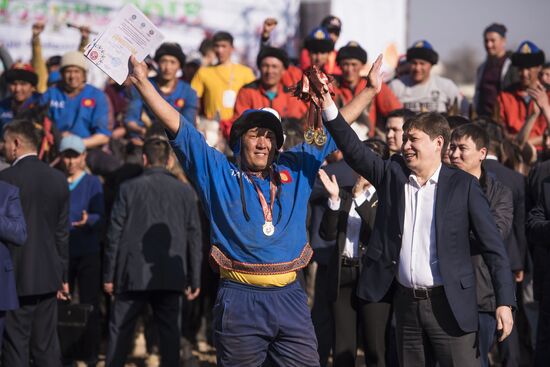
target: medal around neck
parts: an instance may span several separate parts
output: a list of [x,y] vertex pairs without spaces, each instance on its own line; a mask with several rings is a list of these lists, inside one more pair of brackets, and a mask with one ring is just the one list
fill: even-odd
[[263,233],[267,236],[271,236],[274,234],[275,230],[275,228],[271,221],[267,221],[262,225]]

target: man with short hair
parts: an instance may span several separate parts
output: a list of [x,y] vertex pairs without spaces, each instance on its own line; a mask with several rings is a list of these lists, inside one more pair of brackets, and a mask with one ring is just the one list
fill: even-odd
[[386,141],[391,155],[396,154],[400,154],[403,141],[403,126],[406,120],[415,116],[415,113],[408,109],[403,108],[395,110],[389,113],[386,119]]
[[192,80],[191,85],[196,92],[200,100],[201,112],[207,119],[225,120],[233,117],[233,109],[235,104],[238,91],[245,85],[254,81],[255,77],[253,71],[247,66],[232,62],[231,57],[234,49],[233,44],[233,37],[230,33],[223,31],[216,32],[212,39],[218,63],[212,66],[204,66],[199,69]]
[[506,89],[518,81],[517,69],[512,64],[510,59],[511,53],[506,50],[506,36],[507,28],[503,25],[498,23],[494,23],[485,28],[483,35],[485,49],[487,53],[487,58],[478,68],[476,72],[476,87],[473,102],[478,115],[492,116],[499,92]]
[[448,112],[456,103],[462,115],[467,115],[468,111],[468,101],[462,95],[455,83],[449,79],[436,75],[432,75],[431,70],[433,66],[438,63],[439,56],[430,43],[424,39],[413,44],[407,51],[407,61],[410,66],[409,74],[391,81],[389,85],[399,100],[403,103],[404,107],[416,112]]
[[29,64],[16,63],[10,69],[5,72],[6,79],[11,96],[1,101],[0,102],[0,133],[4,126],[13,120],[18,114],[35,106],[39,100],[40,94],[36,92],[36,87],[38,78],[37,75]]
[[[368,82],[367,78],[361,76],[361,71],[367,62],[367,52],[356,42],[352,41],[338,51],[337,61],[342,72],[341,76],[336,77],[337,83],[336,94],[339,101],[342,105],[346,104],[357,94],[367,86]],[[377,95],[358,120],[362,124],[352,124],[352,127],[359,133],[362,140],[375,135],[376,126],[383,130],[383,124],[384,120],[390,112],[396,109],[402,108],[402,104],[387,85],[386,83],[382,83],[382,89]]]
[[[498,105],[501,121],[507,133],[511,136],[515,136],[521,133],[526,135],[526,140],[538,149],[542,149],[542,137],[550,122],[550,102],[549,104],[550,92],[539,82],[539,74],[545,61],[545,53],[533,43],[529,41],[525,41],[520,44],[517,50],[512,56],[512,64],[518,68],[520,81],[513,85],[506,90],[499,93],[498,98]],[[533,118],[529,125],[530,131],[524,132],[529,117]]]
[[[188,121],[195,122],[198,106],[198,101],[196,93],[189,84],[179,79],[177,74],[185,65],[186,58],[179,44],[165,42],[156,51],[154,59],[158,66],[158,73],[155,77],[150,78],[151,82],[159,92],[168,102],[172,106],[182,113]],[[128,129],[132,135],[137,136],[143,139],[146,133],[146,125],[142,120],[142,114],[145,113],[149,120],[149,126],[157,120],[149,108],[145,105],[137,92],[133,89],[125,120]]]
[[[449,153],[450,161],[452,165],[469,173],[478,179],[484,193],[488,200],[491,211],[498,229],[503,239],[507,239],[512,232],[514,211],[513,206],[513,198],[511,190],[505,186],[484,169],[482,165],[488,153],[489,143],[489,135],[482,127],[470,123],[460,126],[452,131]],[[495,293],[491,283],[488,269],[481,255],[477,239],[474,233],[470,243],[473,263],[476,275],[476,291],[479,314],[479,340],[480,358],[482,367],[489,367],[488,354],[493,344],[496,327],[496,321],[494,316],[495,306]]]
[[[501,341],[509,335],[513,325],[512,310],[515,306],[514,285],[505,249],[486,200],[477,180],[469,174],[442,164],[442,156],[446,149],[450,133],[449,125],[442,115],[435,113],[423,113],[405,122],[402,155],[395,155],[385,161],[365,147],[340,115],[325,124],[350,166],[369,181],[377,189],[379,201],[376,220],[358,286],[358,296],[369,302],[377,302],[387,295],[393,295],[399,359],[402,366],[421,366],[438,362],[442,366],[473,366],[479,364],[476,342],[476,332],[478,328],[478,316],[474,272],[470,256],[469,236],[473,229],[480,242],[480,251],[490,271],[495,292],[497,329],[502,330]],[[373,75],[372,88],[362,94],[365,105],[380,88],[379,76]]]
[[37,366],[59,367],[61,363],[61,355],[57,331],[57,299],[68,299],[69,288],[67,281],[69,225],[68,215],[69,209],[69,192],[64,175],[37,158],[38,145],[41,139],[35,126],[29,120],[14,120],[4,128],[4,150],[6,159],[12,166],[0,172],[0,180],[5,181],[19,188],[22,208],[28,228],[27,239],[22,247],[9,246],[12,254],[20,308],[7,313],[2,356],[3,366],[28,367],[31,357]]
[[[259,109],[264,107],[268,107],[272,108],[278,112],[281,119],[302,119],[305,115],[307,108],[306,104],[294,97],[281,81],[284,72],[289,65],[289,61],[288,56],[284,50],[268,46],[264,46],[257,57],[257,65],[260,71],[260,78],[244,86],[238,93],[234,111],[234,119],[236,119],[245,111],[249,109]],[[222,124],[222,130],[228,138],[232,124],[232,120],[231,123]]]
[[115,296],[109,322],[109,341],[105,365],[112,367],[123,367],[130,349],[136,321],[144,307],[150,303],[155,321],[158,325],[161,366],[179,366],[180,334],[179,318],[181,314],[181,295],[185,293],[189,301],[199,296],[202,252],[200,221],[194,193],[189,186],[181,182],[167,170],[170,158],[170,146],[165,138],[148,138],[143,147],[144,172],[139,176],[122,184],[112,210],[105,255],[103,279],[105,292]]

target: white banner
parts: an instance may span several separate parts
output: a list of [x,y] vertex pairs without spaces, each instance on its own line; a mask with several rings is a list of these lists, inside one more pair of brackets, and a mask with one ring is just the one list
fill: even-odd
[[113,13],[127,3],[132,3],[146,14],[165,36],[167,41],[178,42],[186,52],[197,49],[201,41],[221,29],[229,32],[235,37],[236,61],[243,61],[255,66],[255,60],[259,45],[259,36],[264,18],[275,17],[278,21],[278,25],[272,36],[274,44],[292,46],[292,40],[295,35],[298,23],[299,0],[130,0],[0,0],[0,42],[7,46],[13,58],[28,61],[31,55],[30,41],[32,24],[37,21],[46,21],[46,28],[41,37],[44,57],[62,54],[67,51],[77,49],[80,39],[79,30],[67,27],[67,23],[90,26],[93,31],[100,32],[107,26]]

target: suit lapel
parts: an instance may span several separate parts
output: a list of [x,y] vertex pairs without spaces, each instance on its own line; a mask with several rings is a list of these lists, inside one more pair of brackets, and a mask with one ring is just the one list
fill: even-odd
[[437,185],[436,200],[435,216],[436,234],[436,246],[441,244],[440,237],[443,232],[444,224],[444,216],[447,206],[448,205],[444,205],[449,202],[449,194],[452,186],[450,183],[450,178],[452,175],[452,171],[443,163],[440,173]]

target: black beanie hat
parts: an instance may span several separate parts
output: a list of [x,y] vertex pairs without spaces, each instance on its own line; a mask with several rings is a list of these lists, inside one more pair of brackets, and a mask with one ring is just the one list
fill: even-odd
[[180,68],[184,67],[186,60],[185,54],[184,54],[180,45],[176,43],[166,42],[161,44],[157,50],[156,50],[154,59],[158,64],[162,56],[168,55],[177,58],[180,64]]
[[304,47],[309,51],[315,53],[317,52],[326,53],[333,51],[334,47],[334,43],[330,37],[329,33],[326,29],[322,27],[318,27],[313,30],[306,38],[304,43]]
[[407,61],[411,61],[413,59],[419,59],[424,60],[432,64],[432,65],[437,64],[438,60],[438,55],[435,51],[430,43],[424,40],[414,43],[412,47],[407,50]]
[[344,60],[349,59],[357,59],[364,65],[367,61],[367,53],[357,42],[351,41],[345,46],[339,49],[337,56],[337,64]]
[[260,65],[263,59],[267,57],[273,57],[279,59],[283,64],[285,69],[287,69],[289,65],[289,59],[287,53],[283,49],[267,46],[261,49],[257,57],[257,65],[260,69]]
[[38,75],[34,71],[32,67],[28,64],[15,64],[13,67],[5,72],[7,82],[12,83],[16,81],[22,81],[30,83],[32,86],[36,87],[38,80]]
[[529,41],[523,41],[520,45],[515,53],[513,53],[511,59],[513,65],[519,68],[528,68],[543,65],[545,62],[545,56],[544,52],[540,49],[533,43]]

